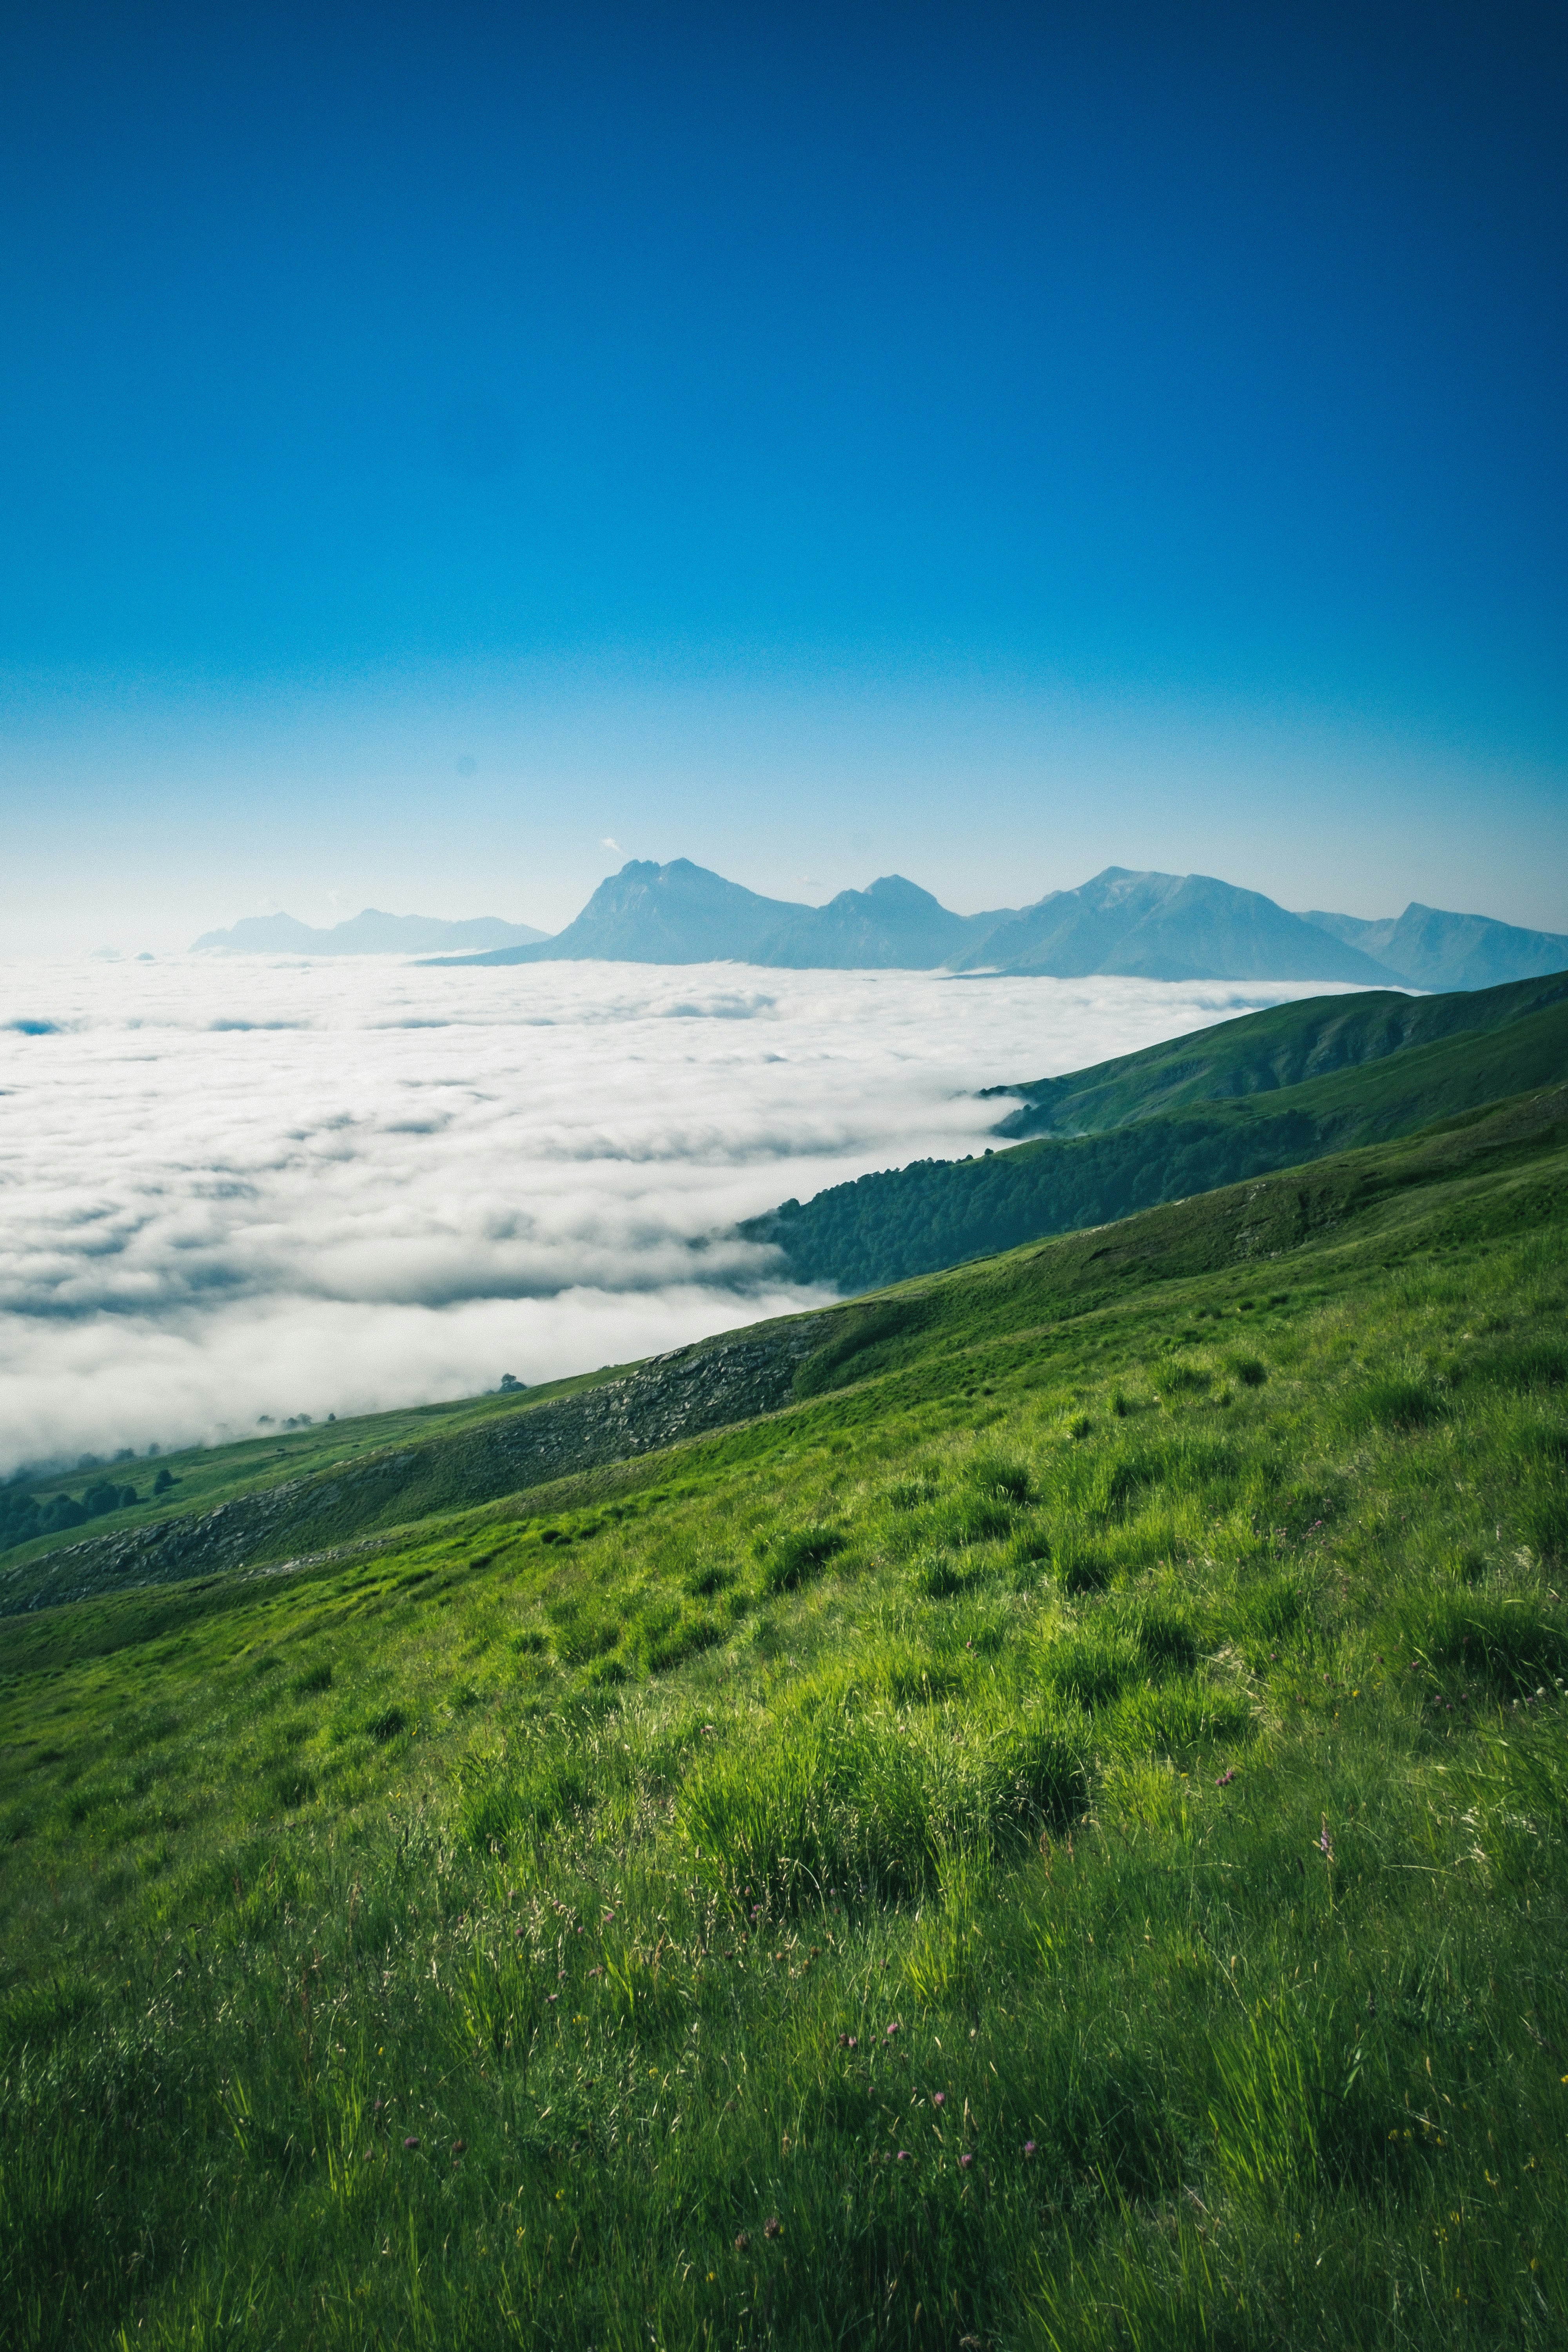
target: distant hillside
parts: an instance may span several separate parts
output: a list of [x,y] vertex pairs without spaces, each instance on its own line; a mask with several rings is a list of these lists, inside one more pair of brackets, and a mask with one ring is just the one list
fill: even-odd
[[1110,973],[1173,982],[1204,979],[1337,980],[1384,986],[1396,976],[1369,955],[1331,937],[1262,895],[1204,876],[1181,877],[1110,867],[1077,889],[1057,891],[998,924],[959,960],[958,969],[1074,977]]
[[1042,1139],[959,1162],[925,1162],[827,1189],[805,1205],[793,1201],[740,1228],[746,1238],[779,1247],[794,1278],[858,1292],[1303,1163],[1412,1133],[1436,1121],[1568,1076],[1568,979],[1408,1006],[1418,1018],[1402,1022],[1398,999],[1328,1000],[1267,1012],[1047,1086],[1018,1117],[1079,1122]]
[[1314,910],[1301,919],[1382,962],[1415,987],[1435,990],[1485,989],[1512,982],[1568,970],[1568,936],[1532,931],[1480,916],[1434,909],[1413,900],[1400,918],[1371,920]]
[[1502,1029],[1568,997],[1568,973],[1489,991],[1423,998],[1388,992],[1308,1000],[1252,1013],[1063,1076],[986,1089],[999,1097],[1024,1097],[1023,1106],[997,1126],[997,1135],[1016,1139],[1049,1134],[1066,1138],[1103,1131],[1196,1104],[1266,1094],[1465,1032],[1482,1034]]
[[313,929],[285,913],[244,919],[227,929],[207,932],[194,941],[192,952],[242,954],[359,955],[384,953],[421,954],[443,949],[478,950],[506,949],[546,940],[548,935],[531,927],[487,917],[453,921],[413,915],[398,916],[368,908],[356,916],[328,929]]

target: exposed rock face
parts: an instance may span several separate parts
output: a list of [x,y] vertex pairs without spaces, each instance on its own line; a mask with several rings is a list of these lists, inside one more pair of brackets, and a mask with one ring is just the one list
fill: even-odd
[[89,1596],[284,1559],[440,1509],[472,1506],[778,1410],[791,1401],[795,1376],[803,1360],[832,1339],[837,1318],[828,1314],[769,1325],[730,1339],[700,1343],[653,1360],[622,1380],[521,1409],[475,1431],[430,1441],[235,1498],[203,1515],[172,1518],[80,1542],[0,1575],[0,1616],[48,1607]]

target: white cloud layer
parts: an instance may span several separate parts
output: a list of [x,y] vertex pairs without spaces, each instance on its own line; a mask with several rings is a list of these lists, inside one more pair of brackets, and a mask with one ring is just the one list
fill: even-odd
[[820,1298],[783,1283],[771,1254],[733,1239],[736,1221],[868,1170],[975,1149],[1003,1108],[973,1099],[978,1087],[1068,1070],[1309,988],[1049,980],[575,964],[441,971],[376,959],[345,964],[174,960],[154,963],[0,966],[0,1474],[24,1464],[238,1434],[265,1414],[342,1414],[478,1391],[509,1371],[530,1382],[637,1357]]

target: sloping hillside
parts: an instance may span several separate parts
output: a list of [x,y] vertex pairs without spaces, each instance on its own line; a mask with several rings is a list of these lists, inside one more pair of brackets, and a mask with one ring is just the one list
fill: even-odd
[[[1121,1218],[1143,1208],[1405,1132],[1525,1087],[1550,1086],[1568,1072],[1568,981],[1544,981],[1472,998],[1321,1000],[1268,1012],[1026,1091],[1026,1106],[998,1130],[1055,1129],[1047,1139],[962,1161],[925,1161],[826,1190],[805,1204],[793,1201],[742,1227],[748,1238],[777,1245],[794,1276],[859,1292],[1046,1235]],[[1474,1006],[1479,1024],[1459,1026]]]
[[1568,1507],[1568,1137],[1562,1092],[948,1275],[814,1320],[783,1410],[404,1529],[282,1574],[218,1573],[11,1618],[0,1665],[0,2339],[21,2347],[550,2344],[1086,2347],[1555,2347],[1568,2332],[1563,2119]]
[[1311,999],[1256,1012],[1063,1076],[986,1089],[992,1095],[1022,1097],[1022,1108],[998,1123],[997,1136],[1020,1139],[1047,1133],[1068,1137],[1098,1132],[1195,1104],[1262,1095],[1466,1033],[1486,1035],[1568,999],[1567,972],[1552,978],[1427,998],[1382,992]]

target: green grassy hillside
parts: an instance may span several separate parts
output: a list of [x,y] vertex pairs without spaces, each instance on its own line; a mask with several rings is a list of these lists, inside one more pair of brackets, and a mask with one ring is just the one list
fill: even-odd
[[1308,1000],[1248,1014],[1063,1076],[986,1090],[997,1096],[1022,1096],[1022,1108],[998,1126],[997,1133],[1021,1139],[1036,1135],[1078,1136],[1206,1102],[1265,1094],[1465,1034],[1484,1037],[1568,999],[1568,973],[1485,990],[1422,997],[1381,991]]
[[[961,1161],[927,1161],[827,1189],[805,1204],[793,1202],[742,1228],[748,1237],[777,1245],[795,1277],[861,1292],[1053,1234],[1123,1218],[1142,1209],[1415,1130],[1438,1118],[1561,1078],[1568,1069],[1568,976],[1471,998],[1326,1000],[1272,1011],[1066,1080],[1028,1115],[1092,1127],[1069,1141],[1054,1137]],[[1453,1027],[1465,1007],[1480,1006],[1479,1025]]]
[[[520,1412],[616,1380],[627,1368],[607,1367],[598,1372],[533,1388],[373,1414],[278,1427],[240,1442],[117,1457],[112,1463],[85,1462],[73,1470],[17,1477],[0,1485],[0,1615],[36,1584],[40,1562],[89,1538],[140,1534],[153,1519],[163,1523],[202,1516],[242,1498],[272,1490],[283,1480],[318,1484],[372,1462],[459,1437],[480,1436]],[[82,1508],[95,1488],[116,1490],[123,1499],[102,1507]],[[62,1499],[78,1507],[52,1529],[47,1523]]]
[[224,1574],[30,1612],[0,1628],[0,2340],[20,2346],[1555,2346],[1568,2323],[1568,1994],[1563,1976],[1568,1650],[1568,1090],[1557,1087],[1389,1143],[918,1283],[805,1326],[784,1411],[423,1525],[287,1575]]

